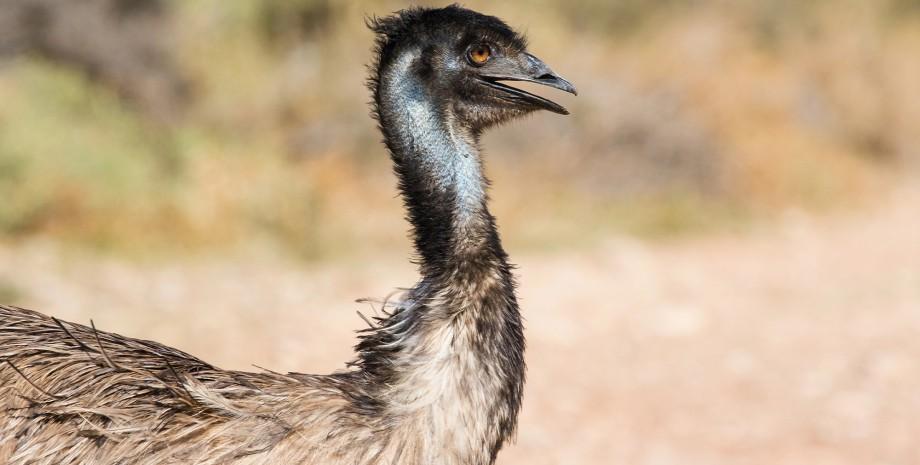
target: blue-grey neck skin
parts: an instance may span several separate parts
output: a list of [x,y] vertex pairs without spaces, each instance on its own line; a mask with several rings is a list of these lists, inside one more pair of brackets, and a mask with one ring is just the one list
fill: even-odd
[[[460,124],[450,106],[438,107],[419,77],[412,70],[421,53],[419,49],[408,49],[401,52],[380,74],[377,101],[380,120],[387,144],[391,151],[415,233],[417,247],[423,261],[423,273],[427,264],[442,268],[445,261],[453,257],[474,255],[478,252],[488,253],[491,246],[499,247],[492,218],[486,206],[486,181],[482,172],[482,162],[474,133]],[[503,251],[497,250],[498,255],[504,255]]]
[[403,108],[401,112],[395,114],[396,120],[390,122],[394,129],[393,140],[404,148],[398,154],[406,158],[405,162],[415,165],[445,193],[452,193],[456,196],[453,210],[459,220],[467,220],[479,211],[485,199],[484,186],[479,155],[473,136],[458,128],[452,127],[452,116],[449,109],[438,109],[431,102],[422,84],[410,71],[412,64],[418,57],[417,50],[404,53],[388,70],[381,83],[382,103],[391,108]]

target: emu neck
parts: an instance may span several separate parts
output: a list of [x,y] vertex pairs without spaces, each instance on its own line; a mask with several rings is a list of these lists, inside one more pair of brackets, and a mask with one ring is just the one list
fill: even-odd
[[422,272],[426,278],[436,278],[470,261],[502,262],[504,258],[492,218],[486,205],[486,181],[482,172],[482,163],[475,134],[458,124],[449,105],[438,105],[412,70],[417,55],[407,51],[382,72],[378,97],[378,109],[386,144],[390,148],[403,197],[413,226],[415,246],[421,258]]
[[411,420],[405,436],[431,438],[425,449],[434,454],[422,463],[483,465],[493,463],[498,450],[515,429],[524,379],[523,332],[514,291],[513,278],[492,217],[487,208],[486,183],[475,136],[457,125],[449,106],[439,106],[413,71],[418,55],[406,52],[382,67],[375,96],[380,125],[393,160],[420,259],[422,281],[411,293],[404,309],[390,317],[379,330],[359,344],[364,370],[374,378],[390,413]]

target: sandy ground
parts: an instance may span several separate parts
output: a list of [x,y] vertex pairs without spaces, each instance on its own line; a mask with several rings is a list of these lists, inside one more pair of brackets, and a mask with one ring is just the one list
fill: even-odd
[[[743,236],[724,236],[665,244],[613,238],[597,249],[565,254],[518,256],[522,303],[527,323],[529,377],[518,439],[500,455],[499,464],[810,464],[900,465],[920,463],[920,188],[899,190],[866,211],[817,219],[794,213],[769,228]],[[414,282],[413,268],[398,256],[309,268],[266,261],[196,262],[150,266],[57,253],[55,247],[39,243],[13,248],[0,246],[0,278],[23,291],[15,302],[71,321],[86,322],[92,317],[99,328],[171,344],[225,368],[249,369],[251,363],[277,370],[326,372],[343,367],[360,323],[354,311],[367,308],[352,299],[380,295]]]

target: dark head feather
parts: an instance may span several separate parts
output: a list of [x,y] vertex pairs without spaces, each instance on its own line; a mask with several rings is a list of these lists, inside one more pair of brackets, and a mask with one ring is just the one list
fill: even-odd
[[527,41],[525,36],[515,31],[502,20],[494,16],[486,15],[453,4],[443,8],[412,7],[397,11],[386,17],[371,16],[366,19],[366,26],[376,34],[373,60],[369,67],[368,86],[372,94],[376,94],[380,69],[392,58],[394,51],[403,46],[421,44],[435,40],[440,37],[455,36],[453,37],[472,36],[501,43],[510,48],[522,51],[527,48]]

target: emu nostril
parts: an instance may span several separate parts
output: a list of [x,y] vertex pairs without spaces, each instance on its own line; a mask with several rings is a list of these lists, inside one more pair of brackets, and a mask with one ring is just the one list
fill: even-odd
[[546,73],[536,78],[538,80],[553,80],[557,77],[550,73]]

